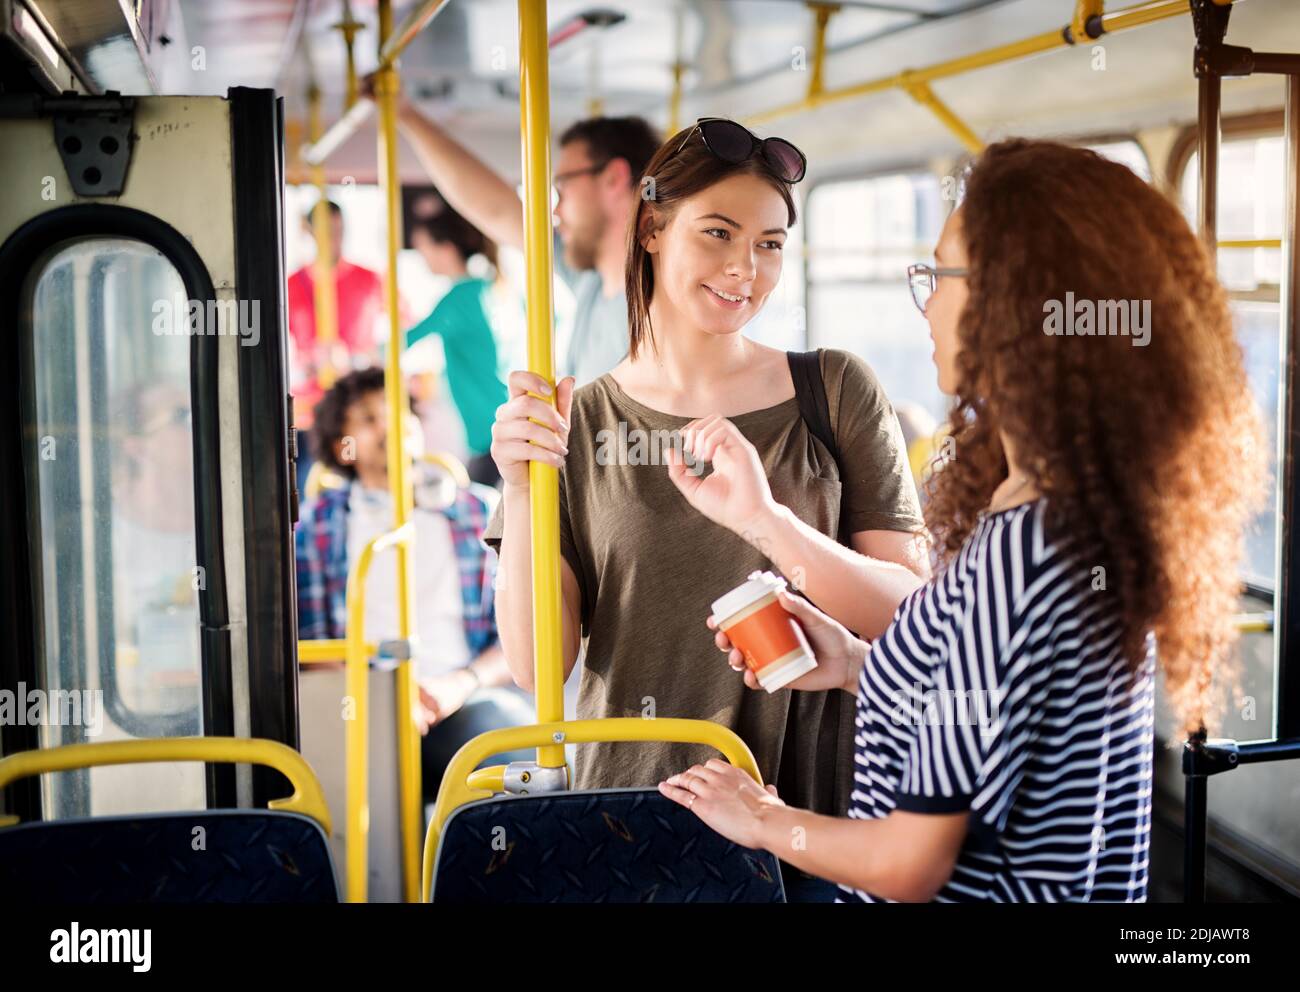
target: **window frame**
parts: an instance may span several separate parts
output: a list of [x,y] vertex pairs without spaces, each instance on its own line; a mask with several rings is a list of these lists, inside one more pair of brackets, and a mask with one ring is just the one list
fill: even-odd
[[[943,175],[935,173],[932,162],[922,159],[901,159],[895,162],[865,171],[844,168],[818,175],[807,185],[803,200],[803,210],[805,235],[803,248],[804,304],[806,312],[811,312],[811,287],[815,281],[810,276],[809,269],[816,234],[810,220],[812,199],[823,185],[856,181],[880,179],[916,173],[929,173],[942,179]],[[1156,180],[1158,173],[1150,154],[1137,133],[1120,131],[1094,133],[1054,138],[1063,143],[1079,146],[1131,142],[1139,149],[1147,163],[1152,183]],[[967,167],[977,156],[964,151],[955,161],[955,171],[959,172]],[[905,274],[899,281],[906,285]],[[1195,126],[1191,130],[1194,138]]]
[[[0,545],[11,550],[0,567],[0,642],[0,685],[45,687],[45,660],[35,654],[44,612],[37,610],[29,542],[39,524],[28,519],[30,496],[22,435],[32,408],[22,360],[22,332],[30,332],[31,322],[21,311],[25,303],[23,289],[36,264],[47,261],[60,245],[99,238],[130,238],[161,252],[180,276],[190,300],[216,301],[214,286],[205,264],[186,238],[159,218],[133,208],[93,203],[79,203],[37,215],[13,232],[0,246],[0,318],[10,330],[0,345],[0,391],[7,408],[0,421],[11,428],[0,430],[0,459],[23,467],[13,473],[11,485],[0,490]],[[202,705],[204,733],[217,735],[233,725],[234,704],[230,679],[230,637],[220,475],[220,413],[218,383],[218,335],[202,334],[190,339],[190,395],[192,418],[196,561],[205,569],[205,583],[199,594]],[[123,706],[106,659],[100,655],[100,675],[107,714],[134,737],[187,729],[163,719],[141,717]],[[40,778],[12,787],[10,811],[27,820],[41,819]],[[39,748],[39,727],[0,727],[0,755]],[[216,805],[216,780],[208,766],[208,805]]]

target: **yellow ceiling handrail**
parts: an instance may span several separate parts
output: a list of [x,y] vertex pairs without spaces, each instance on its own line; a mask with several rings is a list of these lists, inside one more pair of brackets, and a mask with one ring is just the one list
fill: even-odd
[[[395,31],[391,29],[391,11],[387,16],[387,22],[381,21],[379,28],[381,43],[376,74],[393,69],[399,56],[424,27],[443,9],[448,0],[425,0],[412,11]],[[319,139],[301,150],[300,158],[309,165],[320,165],[346,142],[374,112],[375,106],[371,100],[357,100]]]
[[[906,89],[994,65],[1068,46],[1063,27],[971,54],[943,61],[923,68],[908,70],[854,84],[829,89],[748,117],[747,123],[763,124],[790,114],[818,108],[827,104],[895,89]],[[1186,0],[1148,0],[1134,6],[1099,15],[1103,33],[1111,33],[1187,13],[1190,8]],[[1214,0],[1222,6],[1233,0]]]
[[401,24],[394,30],[380,33],[384,39],[379,54],[379,68],[386,68],[393,65],[405,49],[423,29],[444,7],[448,0],[426,0],[410,12]]

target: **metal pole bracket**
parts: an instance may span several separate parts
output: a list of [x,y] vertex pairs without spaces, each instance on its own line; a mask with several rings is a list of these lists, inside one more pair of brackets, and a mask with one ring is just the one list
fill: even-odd
[[84,197],[121,196],[132,153],[135,99],[111,93],[95,101],[66,101],[72,105],[61,109],[59,99],[43,101],[43,109],[53,112],[53,124],[56,147],[75,194]]
[[1234,739],[1216,739],[1202,740],[1194,738],[1185,742],[1182,757],[1182,769],[1185,776],[1192,777],[1207,777],[1233,770],[1240,765],[1240,754],[1238,744]]

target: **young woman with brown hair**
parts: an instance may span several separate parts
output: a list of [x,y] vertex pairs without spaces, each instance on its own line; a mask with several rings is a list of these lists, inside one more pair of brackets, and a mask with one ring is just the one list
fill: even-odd
[[[843,899],[1040,901],[1145,899],[1150,831],[1154,680],[1157,660],[1185,731],[1202,727],[1214,714],[1214,684],[1230,658],[1242,535],[1263,476],[1259,425],[1226,301],[1208,255],[1175,206],[1126,168],[1088,151],[1047,142],[1005,141],[986,149],[969,176],[964,201],[946,223],[931,266],[912,267],[913,292],[930,325],[940,388],[953,396],[953,459],[932,477],[926,514],[943,570],[907,600],[884,635],[867,645],[810,605],[786,598],[810,635],[821,667],[791,688],[823,687],[829,679],[857,697],[857,776],[849,820],[794,809],[724,762],[711,761],[665,780],[660,789],[737,843],[769,849],[803,869],[841,884]],[[785,525],[755,452],[726,421],[708,427],[715,474],[701,481],[674,466],[671,473],[698,510],[731,528],[770,530]],[[739,656],[719,631],[715,640],[738,668]],[[766,508],[758,524],[744,516],[756,501]]]
[[[502,584],[496,612],[515,681],[531,689],[533,657],[527,461],[559,465],[565,677],[587,639],[577,710],[581,718],[649,716],[708,719],[734,729],[750,746],[764,775],[812,809],[845,813],[852,779],[852,710],[837,692],[750,694],[718,664],[696,624],[713,601],[771,562],[788,575],[807,574],[806,593],[865,636],[881,634],[897,606],[928,574],[919,508],[893,411],[866,364],[845,352],[825,351],[820,366],[843,464],[838,464],[802,421],[787,354],[744,338],[742,328],[761,310],[781,273],[781,248],[796,212],[791,187],[804,174],[803,156],[780,138],[761,142],[737,123],[713,119],[679,132],[661,147],[647,167],[631,237],[628,268],[629,356],[611,372],[573,393],[571,380],[559,382],[555,409],[527,395],[550,388],[539,377],[518,371],[509,378],[511,398],[497,413],[492,452],[504,479],[503,503],[486,536],[500,538]],[[725,417],[751,441],[775,492],[790,509],[789,526],[770,541],[741,529],[733,536],[690,509],[664,470],[664,438],[710,413]],[[576,751],[577,788],[649,785],[708,753],[704,747],[664,743],[586,745]],[[834,540],[842,524],[851,549]]]

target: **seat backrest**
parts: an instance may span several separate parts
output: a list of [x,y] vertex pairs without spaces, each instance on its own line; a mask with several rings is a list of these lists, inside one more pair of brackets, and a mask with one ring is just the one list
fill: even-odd
[[446,820],[435,864],[432,901],[442,903],[654,902],[665,903],[774,903],[786,900],[777,858],[768,852],[748,849],[728,841],[687,810],[652,789],[615,789],[498,797],[461,806]]
[[74,819],[28,823],[0,829],[0,904],[264,903],[338,903],[339,890],[324,831],[314,819],[296,813],[262,810],[210,810],[206,811]]

